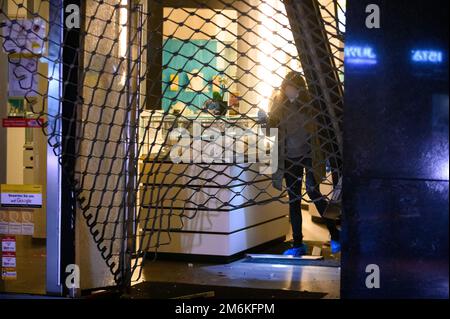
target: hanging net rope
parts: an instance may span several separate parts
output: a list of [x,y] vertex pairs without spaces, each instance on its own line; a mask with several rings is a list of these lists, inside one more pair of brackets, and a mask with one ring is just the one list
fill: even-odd
[[[283,1],[279,0],[155,1],[86,0],[81,10],[80,43],[78,48],[64,38],[63,49],[79,53],[79,61],[66,61],[61,50],[57,56],[49,54],[48,49],[52,44],[46,34],[50,27],[62,24],[47,14],[61,2],[38,0],[33,8],[25,7],[20,0],[0,1],[3,50],[8,53],[10,67],[19,79],[26,101],[23,112],[37,119],[58,155],[62,166],[72,177],[70,182],[77,199],[77,213],[82,215],[96,244],[117,283],[139,278],[146,253],[171,242],[171,232],[182,229],[186,220],[195,220],[202,211],[229,211],[278,201],[285,203],[302,199],[309,202],[323,200],[339,204],[342,161],[343,63],[344,1],[322,0]],[[62,62],[68,73],[77,73],[77,81],[62,80],[52,73],[51,65]],[[297,87],[300,93],[290,103],[282,83]],[[297,176],[292,167],[306,171],[302,181],[288,182],[288,175]],[[49,115],[48,104],[55,100],[62,103],[57,116]],[[55,79],[62,87],[62,95],[51,90]],[[69,129],[62,132],[56,129],[62,120],[69,124]],[[33,74],[32,81],[20,75],[24,70]],[[47,63],[49,67],[44,73],[37,65]],[[33,84],[41,81],[49,84],[44,87]],[[284,176],[287,181],[278,185]],[[78,92],[71,100],[71,92]]]

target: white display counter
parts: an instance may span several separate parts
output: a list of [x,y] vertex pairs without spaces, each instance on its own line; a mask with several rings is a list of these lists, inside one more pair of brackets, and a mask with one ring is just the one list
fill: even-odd
[[[152,181],[151,184],[141,183],[142,209],[149,210],[140,214],[149,220],[146,226],[142,222],[141,227],[153,227],[155,231],[160,231],[160,236],[151,236],[150,247],[156,246],[158,239],[160,244],[158,253],[203,255],[229,257],[252,248],[277,239],[284,239],[289,230],[288,206],[276,200],[281,193],[272,187],[270,178],[258,175],[258,164],[207,164],[180,164],[151,162],[140,165],[145,180]],[[158,216],[156,228],[151,216]]]
[[[144,119],[141,125],[155,134],[145,136],[148,145],[141,154],[141,160],[139,169],[140,183],[139,201],[140,205],[140,227],[146,235],[153,234],[142,241],[145,247],[157,247],[158,254],[185,255],[230,258],[257,246],[276,240],[283,240],[289,232],[288,204],[279,202],[281,193],[272,187],[270,176],[261,174],[259,163],[173,163],[163,156],[162,149],[170,149],[169,141],[166,137],[168,132],[173,129],[174,116],[154,116]],[[222,120],[202,118],[202,123],[225,126],[241,127],[245,129],[258,130],[254,120],[229,117]],[[191,124],[187,118],[176,118],[176,127],[190,128]],[[156,248],[151,248],[149,252],[155,252]]]

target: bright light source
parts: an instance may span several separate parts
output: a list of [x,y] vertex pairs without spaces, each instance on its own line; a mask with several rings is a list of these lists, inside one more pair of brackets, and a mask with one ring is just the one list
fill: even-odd
[[128,11],[126,7],[124,7],[128,4],[128,0],[122,0],[120,4],[122,6],[119,11],[120,36],[119,37],[119,56],[121,57],[125,57],[127,56],[128,44],[127,42],[128,38],[127,31],[128,33],[127,25],[128,21]]
[[346,1],[344,0],[339,0],[338,3],[339,3],[337,11],[338,25],[340,32],[345,33],[346,17],[345,13],[346,7]]
[[416,63],[426,63],[439,64],[443,62],[443,52],[438,50],[412,50],[411,53],[411,60]]
[[258,58],[260,65],[257,69],[257,77],[263,81],[255,85],[259,98],[258,107],[266,112],[268,111],[273,92],[280,87],[284,78],[289,71],[289,67],[300,72],[299,64],[290,57],[297,56],[297,49],[295,45],[292,32],[289,28],[289,23],[283,2],[280,0],[266,0],[259,8],[261,15],[261,26],[259,32],[261,40],[258,46]]
[[378,61],[377,56],[373,48],[369,46],[345,46],[345,61],[347,64],[364,65],[376,65]]

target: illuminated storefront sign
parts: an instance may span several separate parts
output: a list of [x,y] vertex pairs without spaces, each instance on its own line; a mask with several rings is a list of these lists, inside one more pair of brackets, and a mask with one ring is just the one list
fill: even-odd
[[411,53],[411,60],[416,63],[420,63],[427,64],[425,63],[435,64],[439,64],[443,62],[443,52],[438,50],[412,50]]
[[347,46],[345,49],[345,59],[346,63],[350,64],[361,65],[377,65],[377,56],[373,48],[369,46]]

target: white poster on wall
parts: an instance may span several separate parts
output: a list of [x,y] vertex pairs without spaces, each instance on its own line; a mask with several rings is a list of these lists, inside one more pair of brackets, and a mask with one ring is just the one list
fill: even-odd
[[46,23],[42,18],[37,18],[33,19],[7,20],[2,28],[3,42],[3,51],[9,54],[15,53],[34,54],[45,54],[45,49]]
[[38,84],[38,58],[18,58],[16,59],[10,59],[9,66],[9,74],[8,89],[8,93],[10,97],[26,97],[37,96]]

